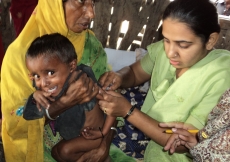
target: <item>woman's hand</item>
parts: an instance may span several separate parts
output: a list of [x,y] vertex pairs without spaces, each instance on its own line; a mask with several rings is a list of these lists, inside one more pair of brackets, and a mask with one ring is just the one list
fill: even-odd
[[102,98],[99,98],[99,105],[102,111],[103,111],[108,115],[116,117],[122,117],[126,116],[127,113],[130,109],[132,107],[129,101],[120,94],[116,92],[112,91],[100,91],[100,96],[101,94]]
[[101,85],[103,90],[115,90],[120,87],[122,82],[122,78],[120,74],[112,71],[108,72],[107,72],[102,75],[99,80],[99,82]]
[[169,123],[159,123],[159,126],[162,127],[171,128],[171,129],[173,133],[168,140],[164,148],[164,150],[170,150],[171,155],[172,154],[175,152],[176,148],[180,146],[184,146],[189,149],[190,149],[195,146],[198,142],[196,136],[198,134],[194,133],[191,133],[187,130],[190,129],[197,129],[191,125],[180,122],[171,122]]
[[[71,83],[65,95],[64,95],[59,99],[51,104],[50,108],[49,109],[49,113],[51,117],[55,117],[57,116],[66,110],[72,107],[77,104],[81,104],[89,101],[99,93],[99,88],[97,84],[93,82],[94,81],[90,78],[89,78],[85,73],[81,75],[78,80]],[[45,121],[48,122],[48,121],[49,120]]]
[[98,94],[99,90],[99,88],[97,84],[93,82],[94,81],[90,78],[86,76],[88,75],[84,73],[85,74],[82,74],[78,80],[71,83],[66,93],[63,97],[60,98],[61,102],[67,104],[65,103],[69,103],[68,105],[72,106],[76,104],[81,104],[89,101]]

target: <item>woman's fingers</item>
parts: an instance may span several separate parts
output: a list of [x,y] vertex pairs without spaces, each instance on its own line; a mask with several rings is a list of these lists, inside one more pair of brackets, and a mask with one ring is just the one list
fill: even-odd
[[189,149],[196,145],[197,144],[197,140],[196,139],[195,134],[190,133],[189,131],[182,128],[183,129],[179,128],[172,128],[173,133],[169,138],[164,148],[166,150],[170,150],[170,153],[174,153],[176,148],[177,147],[182,145],[188,148]]
[[65,96],[61,99],[64,100],[61,102],[66,103],[72,103],[69,105],[81,104],[89,101],[98,94],[99,90],[99,87],[94,82],[94,81],[85,74],[82,74],[79,78],[79,79],[74,82],[71,83],[67,91]]
[[190,129],[196,129],[193,125],[181,122],[168,122],[164,123],[159,123],[159,126],[163,128],[182,128],[187,130]]
[[106,87],[109,87],[109,85],[112,81],[113,77],[112,79],[111,73],[113,72],[106,72],[100,77],[99,82],[101,86],[102,86],[105,91]]
[[[91,78],[87,77],[85,79],[87,81],[83,82],[83,87],[84,87],[81,93],[82,95],[82,101],[80,103],[88,102],[89,101],[99,93],[99,88],[97,84],[97,83],[94,82]],[[81,78],[83,79],[85,78]],[[85,80],[81,80],[83,81]]]
[[164,148],[164,150],[170,150],[171,153],[171,149],[173,151],[175,146],[175,142],[176,142],[178,138],[178,134],[172,134],[169,138]]
[[39,111],[42,111],[41,107],[39,103],[36,103],[36,105]]
[[184,123],[180,122],[168,122],[166,123],[159,123],[160,128],[161,127],[168,128],[183,128],[184,127]]
[[121,117],[125,116],[131,107],[131,105],[129,101],[120,94],[116,92],[112,91],[106,91],[102,93],[103,99],[100,99],[98,103],[102,111],[108,115],[110,115],[116,117],[121,116]]
[[117,73],[110,71],[111,72],[107,72],[102,75],[99,80],[99,82],[101,85],[103,90],[116,90],[119,86],[120,88],[121,80],[121,79],[118,73]]

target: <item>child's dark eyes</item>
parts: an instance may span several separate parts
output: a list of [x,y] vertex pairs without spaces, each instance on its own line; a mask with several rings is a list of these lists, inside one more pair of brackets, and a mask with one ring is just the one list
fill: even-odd
[[36,80],[40,78],[40,76],[36,74],[32,77],[34,77],[35,80],[36,78]]
[[79,3],[84,3],[86,1],[84,0],[78,0]]
[[[30,77],[36,80],[40,79],[40,76],[38,74],[37,74],[30,75],[33,77]],[[48,71],[47,74],[49,76],[51,76],[56,72],[52,71]]]
[[48,76],[52,76],[54,73],[54,71],[49,71],[48,74]]

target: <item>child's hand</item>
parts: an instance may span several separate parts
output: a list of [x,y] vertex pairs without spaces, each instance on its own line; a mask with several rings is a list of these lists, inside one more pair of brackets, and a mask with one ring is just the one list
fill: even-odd
[[88,127],[84,128],[84,129],[82,133],[82,136],[86,139],[90,140],[94,140],[99,138],[103,138],[104,136],[101,131],[100,129],[96,129],[92,127]]
[[178,122],[172,122],[168,123],[160,123],[159,126],[162,127],[169,128],[173,128],[171,129],[173,133],[169,138],[164,148],[164,150],[170,150],[170,153],[174,153],[177,147],[182,146],[182,145],[190,149],[195,146],[198,142],[196,136],[197,134],[192,133],[188,132],[188,129],[196,129],[195,127],[191,125]]
[[39,90],[35,91],[33,94],[33,98],[35,99],[37,108],[38,108],[40,112],[41,110],[41,106],[47,109],[49,109],[50,105],[49,99],[50,101],[54,101],[55,100],[51,97],[51,93],[44,92]]
[[173,133],[168,140],[164,148],[164,150],[170,150],[170,153],[174,153],[177,147],[182,146],[182,145],[188,148],[189,149],[190,149],[195,146],[198,142],[196,136],[196,134],[191,133],[186,130],[182,128],[172,128]]

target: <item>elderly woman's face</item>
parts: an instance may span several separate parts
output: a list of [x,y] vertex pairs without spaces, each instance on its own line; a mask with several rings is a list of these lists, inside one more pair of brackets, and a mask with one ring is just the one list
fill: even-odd
[[94,7],[95,7],[94,0],[66,0],[68,1],[64,2],[65,18],[68,29],[76,33],[79,33],[88,28],[89,25],[91,21],[94,17],[95,16],[95,12]]

